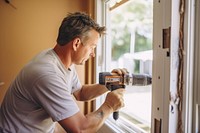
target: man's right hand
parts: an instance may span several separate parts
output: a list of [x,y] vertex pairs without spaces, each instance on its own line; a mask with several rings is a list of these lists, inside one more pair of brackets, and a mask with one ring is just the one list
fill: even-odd
[[113,111],[113,112],[117,111],[121,108],[124,107],[124,102],[123,95],[125,91],[125,89],[121,88],[122,89],[118,89],[108,93],[105,100],[104,104],[105,104],[114,110]]

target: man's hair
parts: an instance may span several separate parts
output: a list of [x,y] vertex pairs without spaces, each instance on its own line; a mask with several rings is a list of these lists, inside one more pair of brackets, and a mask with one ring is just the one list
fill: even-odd
[[62,46],[66,44],[72,40],[77,37],[80,37],[82,41],[88,37],[88,32],[93,29],[97,31],[100,35],[100,36],[105,33],[106,29],[104,26],[102,27],[99,26],[91,17],[86,14],[82,12],[76,12],[74,13],[69,13],[63,20],[59,29],[58,37],[57,39],[57,43]]

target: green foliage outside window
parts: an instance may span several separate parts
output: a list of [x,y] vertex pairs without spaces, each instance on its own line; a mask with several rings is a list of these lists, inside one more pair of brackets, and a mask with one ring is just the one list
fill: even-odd
[[111,32],[112,44],[112,60],[116,60],[120,58],[120,56],[124,54],[125,53],[130,53],[131,51],[131,45],[130,47],[131,41],[131,34],[134,34],[135,40],[134,39],[135,44],[134,51],[135,52],[143,51],[152,49],[152,39],[151,41],[152,35],[152,25],[153,27],[152,20],[152,10],[147,10],[150,9],[154,9],[150,6],[153,6],[151,2],[146,2],[139,0],[133,0],[125,4],[119,8],[115,9],[111,11],[112,15],[111,20],[111,28],[112,34]]

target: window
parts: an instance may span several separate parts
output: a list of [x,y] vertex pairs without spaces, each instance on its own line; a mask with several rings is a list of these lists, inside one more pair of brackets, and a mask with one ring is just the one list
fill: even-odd
[[[110,71],[115,68],[127,68],[130,73],[137,74],[145,74],[152,75],[152,41],[153,19],[153,0],[108,0],[104,2],[104,12],[102,15],[104,19],[104,23],[107,28],[107,33],[103,41],[102,45],[98,45],[101,46],[97,48],[97,74],[102,71]],[[124,97],[125,103],[125,107],[120,110],[120,118],[117,122],[117,124],[123,131],[130,132],[150,132],[151,124],[151,85],[143,86],[136,86],[126,85],[126,93]],[[111,124],[115,123],[111,116],[109,120]],[[97,103],[98,106],[101,102],[104,98],[100,98]]]

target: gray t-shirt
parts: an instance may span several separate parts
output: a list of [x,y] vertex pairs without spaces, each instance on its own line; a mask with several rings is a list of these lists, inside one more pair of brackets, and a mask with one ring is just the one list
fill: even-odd
[[72,93],[78,90],[82,87],[79,80],[74,66],[73,65],[68,69],[66,69],[54,51],[51,49],[42,52],[33,59],[24,67],[10,86],[6,94],[1,106],[0,117],[0,131],[2,130],[5,132],[16,133],[53,133],[55,126],[55,121],[59,121],[63,119],[67,118],[77,113],[79,109],[72,95]]

